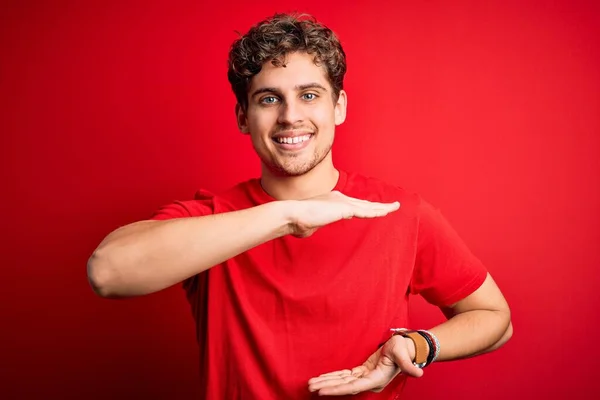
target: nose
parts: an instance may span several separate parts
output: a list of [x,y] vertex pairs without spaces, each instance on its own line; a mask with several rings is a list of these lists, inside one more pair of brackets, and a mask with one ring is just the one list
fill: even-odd
[[303,121],[302,106],[293,101],[286,101],[279,109],[278,123],[281,125],[294,125],[298,123]]

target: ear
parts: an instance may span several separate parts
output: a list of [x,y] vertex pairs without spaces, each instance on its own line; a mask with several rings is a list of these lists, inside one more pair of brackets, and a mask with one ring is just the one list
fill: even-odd
[[344,90],[340,90],[339,96],[337,101],[334,107],[335,119],[335,125],[338,126],[342,124],[346,120],[347,100],[347,95]]
[[247,120],[245,112],[239,103],[237,103],[235,107],[236,118],[238,127],[241,133],[245,134],[249,133],[248,129]]

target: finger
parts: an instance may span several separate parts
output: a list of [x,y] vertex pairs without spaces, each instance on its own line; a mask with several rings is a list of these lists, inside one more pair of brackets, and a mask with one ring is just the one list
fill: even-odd
[[401,204],[397,201],[393,202],[374,202],[363,200],[359,200],[361,201],[355,202],[355,204],[371,208],[377,208],[390,209],[394,210],[399,208]]
[[342,381],[347,378],[355,376],[348,374],[345,375],[336,375],[322,376],[314,378],[309,379],[309,385],[315,384],[319,384],[323,382],[332,381]]
[[348,369],[343,369],[345,370],[340,370],[327,373],[319,375],[318,377],[310,378],[312,379],[316,379],[325,377],[338,376],[346,376],[350,375],[352,371]]
[[379,202],[361,199],[349,197],[345,199],[352,204],[356,205],[369,206],[373,206],[380,207],[380,206],[389,207],[387,206],[394,207],[399,206],[399,202],[398,201],[392,202]]
[[347,369],[343,370],[341,370],[327,373],[325,374],[321,374],[320,376],[311,378],[308,382],[309,384],[316,383],[327,380],[332,379],[338,379],[346,376],[350,376],[351,374],[351,370]]
[[352,370],[346,369],[343,370],[335,371],[324,374],[321,374],[320,377],[331,376],[336,375],[341,376],[350,375]]
[[345,196],[347,200],[354,202],[356,202],[362,204],[380,204],[389,205],[393,204],[398,203],[398,201],[392,202],[377,202],[360,198]]
[[321,390],[327,388],[341,386],[350,383],[360,378],[355,377],[350,375],[336,378],[334,377],[327,378],[318,382],[315,382],[309,385],[309,391],[313,392]]
[[382,208],[357,208],[352,211],[352,216],[358,218],[370,218],[383,217],[395,210],[391,210]]
[[344,395],[352,395],[371,390],[377,389],[381,384],[373,380],[365,378],[359,378],[352,381],[335,386],[325,387],[319,390],[318,393],[320,395],[337,396]]
[[329,380],[338,379],[343,378],[348,376],[352,376],[356,378],[360,378],[367,374],[370,370],[367,366],[363,365],[354,368],[351,370],[346,369],[332,372],[320,375],[320,376],[309,379],[308,384],[310,385],[315,384]]
[[309,387],[318,386],[319,388],[325,386],[321,386],[333,382],[337,382],[337,384],[348,382],[350,380],[357,379],[357,377],[351,375],[347,375],[345,376],[334,376],[314,378],[309,380]]
[[361,203],[357,203],[357,205],[363,208],[373,210],[385,210],[389,212],[395,211],[399,209],[400,207],[400,203],[396,201],[392,203],[381,203],[371,202]]

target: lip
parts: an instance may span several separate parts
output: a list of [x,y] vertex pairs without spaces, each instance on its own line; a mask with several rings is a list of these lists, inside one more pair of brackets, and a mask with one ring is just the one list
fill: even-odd
[[280,132],[272,136],[272,139],[281,138],[291,138],[308,135],[312,135],[315,134],[311,131],[283,131],[285,132]]
[[[284,133],[282,132],[272,137],[272,140],[276,147],[279,149],[287,151],[297,151],[301,150],[305,148],[310,144],[313,139],[314,135],[312,132],[302,132]],[[287,143],[279,143],[275,138],[292,138],[306,135],[310,135],[309,139],[302,142],[289,144]]]

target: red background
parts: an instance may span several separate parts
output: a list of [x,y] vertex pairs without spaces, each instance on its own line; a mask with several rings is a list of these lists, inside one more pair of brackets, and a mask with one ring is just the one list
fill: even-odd
[[[2,306],[0,398],[117,398],[188,399],[196,394],[197,355],[190,312],[179,287],[138,299],[112,301],[95,298],[86,281],[86,260],[101,239],[114,228],[148,216],[161,204],[191,197],[198,186],[217,191],[260,172],[248,138],[236,132],[234,100],[226,79],[226,55],[236,33],[274,12],[298,9],[291,1],[227,1],[215,6],[192,2],[45,2],[19,1],[3,4],[0,14],[0,59],[3,214],[1,301]],[[432,366],[422,379],[409,382],[406,398],[465,399],[538,399],[597,398],[600,321],[598,316],[600,180],[600,8],[595,1],[512,2],[333,2],[320,0],[297,3],[338,32],[348,55],[349,114],[336,139],[333,156],[338,166],[376,176],[418,192],[441,209],[477,255],[486,263],[512,305],[515,336],[503,350],[484,357]],[[440,322],[441,314],[418,298],[412,307],[416,327]]]

